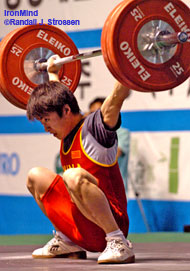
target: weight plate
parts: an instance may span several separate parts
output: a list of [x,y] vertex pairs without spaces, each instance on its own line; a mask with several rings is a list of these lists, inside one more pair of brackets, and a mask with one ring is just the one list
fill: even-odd
[[107,41],[107,37],[109,30],[109,28],[111,24],[112,18],[117,11],[118,11],[122,4],[122,2],[121,2],[114,8],[107,18],[104,24],[101,35],[101,42],[102,54],[105,62],[109,70],[112,74],[120,83],[125,84],[127,83],[123,81],[120,75],[120,73],[118,73],[113,69],[111,61],[110,61],[108,53],[109,45]]
[[[1,79],[3,75],[2,76],[2,71],[0,68],[0,90],[2,94],[10,103],[19,108],[24,109],[25,109],[25,105],[21,103],[10,94],[9,91],[8,91],[2,87],[1,83]],[[18,29],[15,30],[6,35],[3,39],[0,44],[0,52],[1,52],[7,39],[10,38],[11,35],[16,34],[14,33],[18,31]]]
[[129,88],[141,91],[145,91],[145,90],[136,85],[125,77],[122,72],[113,66],[114,64],[114,62],[112,60],[112,55],[110,52],[109,40],[108,39],[109,32],[112,27],[112,23],[114,19],[114,15],[115,16],[119,13],[123,6],[123,4],[126,4],[126,2],[130,3],[130,2],[134,0],[128,0],[128,1],[122,2],[109,14],[103,28],[101,39],[101,43],[103,56],[106,64],[108,68],[112,74],[118,81],[124,85],[128,86]]
[[[36,61],[45,61],[53,54],[58,54],[61,58],[79,53],[75,45],[68,35],[61,30],[55,27],[47,25],[32,25],[30,26],[26,26],[18,29],[6,38],[3,43],[3,47],[0,54],[1,85],[4,91],[8,92],[7,96],[11,97],[12,100],[15,100],[22,104],[26,108],[28,99],[34,88],[38,84],[46,82],[48,78],[46,71],[38,71],[35,65]],[[59,73],[60,81],[68,87],[73,92],[74,92],[79,83],[81,72],[81,61],[77,61],[69,63],[63,65]]]
[[[160,91],[174,88],[186,80],[190,75],[190,48],[189,44],[190,40],[190,10],[184,3],[178,0],[173,0],[169,2],[165,0],[160,1],[152,0],[136,0],[132,1],[124,1],[123,4],[114,15],[109,23],[109,31],[107,31],[107,40],[109,57],[113,69],[121,74],[120,76],[126,81],[126,84],[136,85],[136,89],[142,91]],[[177,45],[162,49],[157,49],[156,45],[153,42],[156,34],[161,31],[169,32],[171,33],[185,31],[188,35],[188,40],[186,43]],[[142,40],[144,43],[144,48],[141,44]],[[145,45],[147,42],[147,49]]]

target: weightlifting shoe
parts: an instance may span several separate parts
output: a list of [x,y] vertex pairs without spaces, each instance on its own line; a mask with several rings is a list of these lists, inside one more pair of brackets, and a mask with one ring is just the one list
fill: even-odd
[[86,251],[85,251],[80,247],[71,242],[67,242],[61,238],[58,234],[59,233],[54,233],[54,238],[51,239],[44,247],[37,249],[33,251],[32,256],[34,258],[61,258],[80,259],[86,259]]
[[106,237],[107,245],[105,249],[100,255],[98,259],[98,263],[101,264],[107,264],[114,263],[118,264],[123,263],[134,263],[135,261],[135,256],[133,250],[132,244],[130,241],[126,240],[121,237],[117,236],[119,237]]

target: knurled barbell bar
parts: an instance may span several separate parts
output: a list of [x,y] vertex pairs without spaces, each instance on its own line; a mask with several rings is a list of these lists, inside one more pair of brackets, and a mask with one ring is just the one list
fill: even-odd
[[[183,43],[187,41],[188,40],[188,36],[186,32],[173,33],[169,33],[162,31],[160,31],[160,32],[156,34],[154,39],[152,38],[151,44],[149,44],[150,47],[154,46],[158,51],[160,50],[164,50],[174,46],[179,43]],[[80,60],[89,59],[89,58],[98,56],[102,55],[102,51],[103,50],[99,49],[97,50],[91,51],[70,56],[58,59],[53,61],[53,63],[55,66],[73,62],[73,61]],[[46,59],[39,59],[35,61],[35,69],[38,71],[42,71],[46,70],[48,65]]]
[[0,85],[1,91],[5,98],[18,107],[25,109],[27,104],[28,99],[35,86],[48,80],[48,75],[46,70],[48,58],[55,54],[59,55],[61,59],[54,61],[56,65],[64,64],[59,73],[60,81],[67,86],[74,92],[79,83],[81,72],[81,64],[80,60],[101,55],[103,55],[106,64],[113,76],[123,84],[133,89],[144,92],[157,91],[161,91],[176,87],[187,79],[190,75],[190,48],[189,44],[190,40],[190,10],[181,0],[172,0],[168,2],[167,0],[125,0],[118,4],[109,15],[104,25],[101,38],[101,49],[91,51],[84,53],[79,53],[74,43],[65,32],[53,26],[45,25],[32,25],[19,28],[11,32],[1,41],[0,46],[1,50],[0,57]]

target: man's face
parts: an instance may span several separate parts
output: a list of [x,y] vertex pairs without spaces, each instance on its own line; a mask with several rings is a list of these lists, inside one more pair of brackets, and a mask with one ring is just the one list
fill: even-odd
[[65,130],[66,124],[64,122],[64,116],[60,117],[56,112],[50,112],[43,117],[38,120],[41,122],[45,129],[45,131],[51,133],[49,134],[53,134],[53,136],[59,139],[63,139],[67,135],[66,132],[66,128]]

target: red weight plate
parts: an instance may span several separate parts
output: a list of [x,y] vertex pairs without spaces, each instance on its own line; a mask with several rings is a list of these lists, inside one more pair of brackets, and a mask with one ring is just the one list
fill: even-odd
[[[8,90],[3,88],[1,84],[2,80],[3,75],[3,71],[4,70],[0,69],[0,78],[1,92],[2,94],[10,103],[19,108],[24,109],[26,108],[26,105],[20,102],[18,99],[14,98]],[[15,29],[5,36],[1,42],[1,52],[5,45],[7,40],[11,38],[13,34],[14,35],[18,30],[19,32],[19,29]],[[1,54],[0,57],[1,59]]]
[[[1,79],[3,75],[2,74],[2,70],[0,70],[0,90],[2,94],[10,103],[19,108],[24,109],[25,109],[25,105],[21,103],[16,99],[10,95],[9,91],[8,91],[2,87],[1,83]],[[16,33],[18,29],[16,30],[14,30],[8,34],[4,37],[0,44],[0,51],[2,51],[2,49],[4,46],[5,41],[9,38],[10,38],[10,36]]]
[[[190,10],[182,1],[176,0],[172,0],[169,2],[166,0],[159,1],[155,0],[135,0],[128,3],[128,1],[124,1],[122,6],[114,16],[108,32],[107,43],[108,41],[110,54],[109,58],[112,63],[112,67],[120,73],[122,74],[122,78],[126,78],[126,85],[129,81],[133,84],[137,86],[136,90],[145,91],[159,91],[171,89],[183,83],[190,75],[190,48],[189,44],[190,40]],[[188,41],[184,44],[180,44],[170,49],[169,53],[158,59],[151,53],[151,58],[147,57],[140,52],[139,38],[141,42],[146,37],[147,33],[151,35],[156,28],[157,27],[162,31],[177,32],[186,31],[189,37]],[[149,29],[151,25],[151,30]]]
[[130,81],[124,76],[123,76],[122,72],[113,66],[114,64],[112,60],[112,55],[110,51],[109,41],[108,38],[109,32],[111,28],[113,23],[114,17],[115,16],[119,13],[123,6],[127,2],[129,3],[130,2],[134,0],[128,0],[128,1],[122,2],[117,5],[112,11],[107,18],[105,23],[103,29],[101,37],[101,42],[102,52],[104,59],[105,62],[108,68],[114,77],[121,83],[133,89],[141,91],[145,91],[144,89],[134,84]]
[[[45,61],[53,54],[58,54],[61,58],[79,53],[75,45],[68,35],[61,30],[55,27],[47,25],[33,25],[20,28],[15,33],[5,40],[2,52],[0,58],[1,82],[1,87],[8,92],[8,96],[10,96],[26,107],[28,99],[35,86],[48,80],[47,72],[40,72],[35,69],[35,61],[40,60]],[[60,81],[68,87],[73,92],[74,92],[79,83],[81,72],[81,61],[76,61],[70,63],[64,64],[59,74],[60,76]]]
[[108,55],[108,51],[109,45],[107,41],[107,36],[111,22],[112,22],[112,18],[114,15],[116,11],[117,13],[119,9],[122,4],[123,3],[119,3],[112,11],[107,18],[104,24],[101,36],[101,42],[102,54],[105,62],[109,70],[115,78],[123,84],[125,84],[125,83],[120,76],[120,74],[117,74],[115,70],[113,69],[112,64],[110,60]]
[[[121,81],[123,85],[126,85],[132,89],[139,91],[146,92],[147,90],[136,84],[135,85],[135,81],[131,80],[131,78],[126,77],[126,76],[122,69],[118,66],[118,62],[117,59],[115,60],[114,52],[112,46],[108,46],[110,45],[110,38],[111,32],[112,34],[115,29],[117,20],[124,8],[132,2],[134,1],[132,0],[126,0],[128,1],[123,1],[120,6],[120,10],[119,8],[118,11],[113,14],[115,15],[111,17],[113,18],[109,21],[109,25],[106,27],[110,30],[107,33],[107,41],[106,43],[108,44],[107,49],[107,53],[108,57],[110,60],[110,64],[112,67],[114,75],[115,74],[120,77],[120,83]],[[130,31],[128,28],[127,31]],[[126,72],[126,69],[125,70]]]

